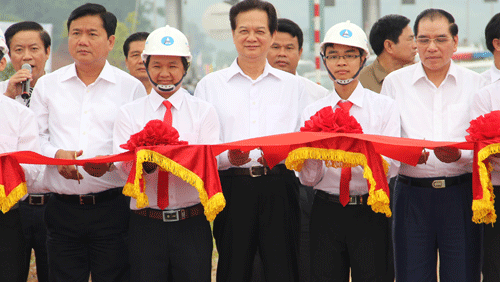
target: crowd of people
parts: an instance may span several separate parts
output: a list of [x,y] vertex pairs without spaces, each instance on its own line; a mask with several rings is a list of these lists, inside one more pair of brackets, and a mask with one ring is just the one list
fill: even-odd
[[[138,209],[136,199],[123,196],[123,188],[134,162],[88,163],[80,167],[73,165],[23,165],[29,192],[5,214],[0,213],[0,281],[15,282],[27,280],[31,251],[35,251],[38,281],[109,281],[211,281],[213,241],[219,254],[216,281],[438,281],[472,281],[500,282],[500,234],[499,227],[472,222],[472,151],[440,147],[422,152],[416,167],[387,158],[392,217],[374,212],[367,202],[369,188],[361,167],[330,167],[323,160],[307,159],[299,173],[287,169],[283,161],[270,169],[261,150],[227,150],[216,158],[226,206],[209,226],[196,188],[152,162],[143,163],[149,204]],[[496,62],[482,75],[456,65],[451,58],[458,45],[458,26],[450,13],[441,9],[426,9],[417,16],[411,28],[410,19],[400,15],[387,15],[376,21],[368,35],[350,20],[333,25],[323,37],[319,54],[334,86],[329,90],[295,73],[303,50],[303,31],[293,20],[278,18],[273,4],[260,0],[243,0],[230,8],[230,23],[237,56],[229,67],[202,77],[192,96],[181,84],[193,59],[187,38],[181,31],[168,25],[150,32],[133,33],[122,45],[129,74],[109,64],[106,57],[115,46],[116,17],[102,5],[87,3],[73,10],[67,19],[68,47],[74,63],[47,74],[44,67],[51,50],[51,38],[36,21],[14,23],[0,37],[0,72],[5,68],[7,54],[16,72],[0,86],[0,153],[28,150],[48,157],[66,159],[90,158],[124,152],[122,145],[154,119],[176,129],[180,139],[192,144],[217,144],[298,131],[317,111],[327,108],[353,116],[366,134],[440,141],[464,141],[470,120],[500,108],[500,100],[494,92],[500,85],[500,13],[494,16],[485,29],[486,43]],[[500,156],[491,156],[493,191],[500,192]],[[372,49],[377,58],[366,67]]]

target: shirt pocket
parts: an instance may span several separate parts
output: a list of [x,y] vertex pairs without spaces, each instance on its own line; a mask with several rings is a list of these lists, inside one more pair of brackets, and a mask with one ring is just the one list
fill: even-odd
[[447,105],[447,125],[443,128],[448,128],[448,133],[446,134],[450,137],[448,141],[455,141],[462,140],[465,134],[466,134],[465,130],[468,128],[471,117],[470,116],[470,112],[467,107],[464,107],[464,105],[457,104],[453,105]]
[[12,152],[17,151],[18,137],[9,136],[9,135],[0,134],[0,153]]
[[197,144],[199,143],[198,140],[199,135],[198,132],[179,132],[179,140],[182,141],[187,141],[189,145],[190,144]]

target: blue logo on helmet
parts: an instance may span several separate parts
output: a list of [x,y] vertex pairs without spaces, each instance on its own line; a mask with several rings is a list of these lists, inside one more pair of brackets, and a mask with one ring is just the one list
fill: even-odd
[[174,43],[174,39],[172,37],[168,36],[164,37],[163,37],[161,41],[162,43],[163,44],[167,46],[169,46],[173,44]]
[[352,37],[352,32],[350,30],[346,29],[345,29],[341,31],[340,32],[340,36],[345,37],[343,38],[348,38]]

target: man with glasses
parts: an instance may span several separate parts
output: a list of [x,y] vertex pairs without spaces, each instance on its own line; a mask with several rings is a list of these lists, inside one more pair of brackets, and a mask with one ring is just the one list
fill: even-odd
[[[393,220],[393,233],[396,277],[396,281],[437,281],[436,273],[437,253],[439,249],[440,281],[463,281],[471,282],[480,280],[482,226],[472,222],[472,179],[471,172],[472,152],[446,147],[439,147],[430,152],[423,151],[417,166],[402,164],[396,183],[394,199]],[[469,124],[473,94],[485,84],[480,75],[452,63],[451,57],[458,45],[458,28],[452,15],[442,9],[427,9],[418,15],[414,25],[418,52],[422,62],[393,72],[387,76],[383,84],[381,94],[387,95],[395,99],[401,112],[401,137],[439,141],[465,141],[466,130]]]
[[[390,241],[388,223],[385,214],[375,212],[367,205],[368,191],[367,181],[363,177],[363,169],[359,167],[348,169],[326,167],[323,161],[310,159],[305,162],[299,177],[304,185],[313,186],[316,191],[312,208],[310,226],[311,256],[311,281],[349,281],[350,274],[353,281],[372,281],[387,282],[395,280],[388,275],[389,268],[387,262]],[[344,109],[360,123],[364,133],[400,137],[400,118],[397,106],[393,100],[364,88],[359,81],[358,75],[369,55],[368,45],[364,31],[358,26],[347,21],[336,25],[329,29],[320,47],[323,62],[334,84],[334,91],[329,95],[308,106],[303,112],[301,121],[302,125],[319,111],[326,107]],[[389,176],[396,176],[400,163],[388,159],[390,165]],[[343,201],[342,189],[350,195]]]

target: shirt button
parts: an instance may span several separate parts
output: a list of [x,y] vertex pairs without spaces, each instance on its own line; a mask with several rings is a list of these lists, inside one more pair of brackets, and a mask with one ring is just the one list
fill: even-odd
[[254,124],[257,122],[254,120],[251,122]]

